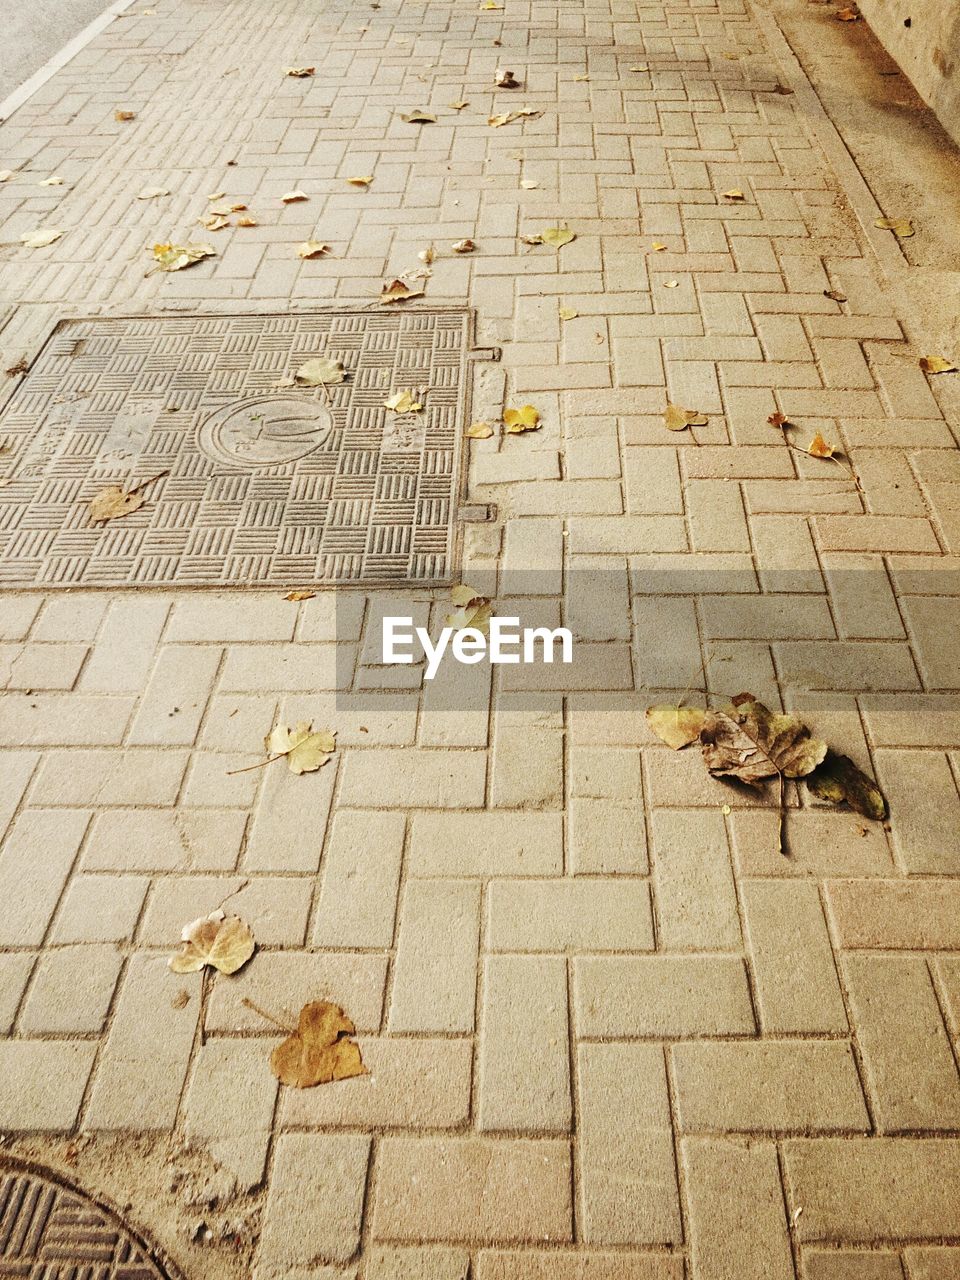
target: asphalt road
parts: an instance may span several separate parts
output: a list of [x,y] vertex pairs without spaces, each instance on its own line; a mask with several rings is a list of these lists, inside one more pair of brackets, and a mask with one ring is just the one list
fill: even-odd
[[0,40],[0,100],[2,100],[40,68],[46,61],[108,7],[110,0],[0,0],[0,22],[2,29]]

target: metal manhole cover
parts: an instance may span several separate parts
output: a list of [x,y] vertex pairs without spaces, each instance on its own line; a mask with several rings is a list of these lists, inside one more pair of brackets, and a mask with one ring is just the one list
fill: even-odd
[[51,1280],[55,1277],[74,1277],[92,1280],[173,1280],[170,1270],[162,1267],[148,1245],[112,1211],[77,1189],[63,1184],[50,1174],[29,1166],[0,1166],[0,1277],[16,1277],[20,1280]]
[[[443,583],[456,571],[455,517],[461,479],[461,440],[469,408],[466,370],[472,336],[470,311],[454,307],[402,312],[350,311],[263,316],[152,317],[66,321],[57,327],[0,416],[0,586],[199,586],[379,583]],[[134,484],[155,476],[141,510],[104,525],[92,525],[86,504],[107,484]],[[343,385],[307,390],[283,385],[299,364],[318,354],[342,361],[350,376]],[[383,399],[402,388],[425,392],[423,413],[398,416],[385,409]]]

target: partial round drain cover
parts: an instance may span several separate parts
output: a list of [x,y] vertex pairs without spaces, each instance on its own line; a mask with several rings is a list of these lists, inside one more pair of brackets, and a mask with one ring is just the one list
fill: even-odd
[[0,1276],[33,1277],[94,1277],[98,1280],[174,1280],[171,1271],[161,1266],[147,1244],[112,1211],[77,1189],[62,1183],[54,1173],[4,1159],[0,1164]]

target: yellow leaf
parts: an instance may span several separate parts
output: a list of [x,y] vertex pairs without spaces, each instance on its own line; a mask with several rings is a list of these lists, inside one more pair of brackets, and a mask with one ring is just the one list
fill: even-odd
[[155,244],[152,251],[157,265],[155,269],[167,272],[177,271],[190,266],[210,256],[216,256],[216,252],[210,245],[191,243],[184,246],[180,246],[169,244]]
[[297,253],[300,258],[307,259],[317,258],[329,252],[330,246],[328,243],[315,240],[308,240],[298,245],[297,249]]
[[114,116],[115,120],[119,122],[127,122],[135,119],[135,113],[131,111],[119,109],[115,111]]
[[237,218],[236,223],[237,227],[245,228],[254,227],[258,225],[257,219],[249,215],[244,215]]
[[0,170],[0,183],[6,182],[14,176],[14,171],[7,169]]
[[875,220],[874,224],[877,228],[891,230],[900,238],[908,238],[913,236],[915,232],[911,219],[903,218],[880,218]]
[[403,390],[395,393],[382,403],[385,407],[399,414],[418,412],[423,409],[423,404],[408,390]]
[[370,185],[374,179],[374,175],[364,175],[349,177],[346,180],[348,184],[361,187],[366,187]]
[[284,68],[284,74],[289,77],[300,78],[304,78],[313,76],[315,72],[315,66],[307,67],[290,67]]
[[504,411],[503,420],[507,434],[519,434],[540,428],[542,424],[539,412],[534,406],[527,404],[518,409],[508,409]]
[[649,72],[649,65],[644,64],[628,68],[629,72],[640,73]]
[[651,252],[657,252],[664,251],[668,248],[666,245],[658,242],[654,242],[651,247]]
[[316,357],[308,360],[297,369],[294,375],[295,384],[303,386],[333,385],[343,383],[345,378],[345,368],[341,362],[324,357]]
[[273,1050],[270,1056],[271,1070],[281,1083],[298,1088],[307,1088],[337,1080],[342,1080],[366,1074],[359,1046],[350,1037],[355,1034],[355,1026],[339,1006],[326,1001],[316,1001],[305,1004],[299,1014],[297,1030]]
[[557,250],[576,239],[576,233],[565,227],[547,227],[540,235],[540,239],[544,243],[553,245]]
[[209,214],[197,219],[198,223],[206,229],[210,231],[217,231],[230,226],[229,218],[223,215],[217,214]]
[[209,208],[208,213],[225,217],[237,212],[245,211],[248,206],[244,203],[235,202],[235,203],[213,205]]
[[407,123],[420,124],[437,123],[437,116],[421,109],[415,109],[407,114],[402,114],[400,118]]
[[498,115],[488,117],[488,124],[492,127],[497,128],[513,122],[518,119],[539,116],[542,112],[533,108],[525,108],[508,112]]
[[578,311],[572,308],[564,307],[559,307],[559,316],[561,320],[568,321],[578,317],[579,313]]
[[452,243],[451,247],[453,251],[459,254],[463,254],[470,253],[476,250],[476,244],[472,239],[466,238]]
[[495,0],[486,0],[486,2],[481,5],[481,10],[494,11],[503,10],[504,6],[501,4],[495,2]]
[[60,229],[49,228],[21,234],[20,239],[24,246],[28,248],[39,248],[46,247],[62,237],[63,233]]
[[452,102],[447,104],[449,108],[459,112],[469,105],[469,101],[460,101],[458,102]]
[[434,246],[431,245],[418,253],[418,258],[429,266],[435,261],[436,253]]
[[934,355],[921,357],[919,364],[922,370],[928,374],[939,374],[957,371],[957,365],[945,357]]
[[92,520],[97,523],[119,518],[132,513],[142,507],[146,499],[140,490],[125,491],[119,486],[113,485],[105,488],[90,501],[89,512]]
[[298,602],[308,600],[316,597],[317,592],[306,590],[293,590],[284,597],[287,601]]
[[816,432],[814,436],[807,448],[807,452],[812,456],[820,458],[833,458],[835,452],[834,447],[828,444],[820,432]]
[[380,305],[387,305],[398,302],[402,302],[424,295],[423,286],[413,287],[401,279],[395,279],[385,284],[379,299]]
[[152,199],[170,195],[169,189],[158,187],[146,187],[137,194],[137,199],[142,200]]
[[452,602],[456,605],[461,606],[465,606],[477,601],[482,600],[486,598],[480,592],[466,584],[461,583],[453,586],[450,593]]
[[286,204],[297,202],[305,201],[309,199],[308,195],[299,189],[297,189],[286,193],[281,196],[281,201]]
[[520,187],[525,190],[537,189],[540,186],[539,181],[530,179],[522,179],[520,182]]
[[690,426],[702,426],[707,425],[707,418],[696,411],[686,410],[669,402],[663,416],[667,428],[672,431],[681,431]]
[[285,756],[290,771],[298,775],[319,770],[330,758],[336,747],[335,734],[329,730],[312,731],[309,722],[300,722],[293,730],[278,724],[264,740],[265,749],[270,756]]
[[698,738],[707,713],[700,708],[671,704],[655,704],[646,709],[645,717],[648,725],[657,736],[674,750],[680,750]]
[[58,175],[54,175],[42,181],[38,185],[47,186],[56,186],[63,185],[65,180]]
[[488,439],[494,435],[494,431],[487,422],[478,421],[471,424],[464,433],[466,437],[473,439]]
[[678,287],[679,283],[677,280],[670,280],[663,283],[665,288],[673,289]]
[[573,77],[574,82],[584,82],[589,81],[590,78],[588,74],[578,74]]
[[219,200],[223,198],[226,192],[220,191],[216,191],[218,192],[211,193],[206,196],[206,199],[211,202]]
[[746,199],[743,191],[738,189],[731,189],[723,193],[724,198],[734,201],[741,201]]
[[169,968],[176,973],[196,972],[208,965],[227,975],[237,972],[253,955],[255,948],[254,937],[248,925],[237,916],[225,917],[223,910],[217,910],[204,917],[198,918],[183,928],[182,935],[183,948],[168,961]]

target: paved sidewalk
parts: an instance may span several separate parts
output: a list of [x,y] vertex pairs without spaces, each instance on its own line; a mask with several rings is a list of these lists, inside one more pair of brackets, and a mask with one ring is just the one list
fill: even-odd
[[[421,689],[418,670],[382,668],[375,649],[382,595],[327,591],[300,603],[271,591],[10,591],[0,596],[0,1130],[75,1143],[79,1134],[184,1139],[210,1154],[263,1216],[251,1270],[255,1280],[890,1280],[948,1280],[960,1273],[960,638],[959,386],[919,372],[924,346],[896,278],[885,277],[817,139],[817,112],[743,0],[503,0],[502,10],[472,3],[150,0],[117,21],[0,128],[0,240],[1,365],[32,359],[60,315],[247,311],[368,303],[431,242],[439,249],[421,306],[470,303],[479,346],[502,348],[502,363],[478,366],[474,408],[533,402],[544,417],[539,433],[470,442],[469,501],[498,505],[497,522],[465,525],[462,577],[534,619],[566,619],[579,638],[575,674],[537,667],[530,686],[477,666]],[[648,733],[642,712],[661,692],[699,683],[699,663],[714,695],[748,689],[798,713],[881,781],[892,813],[883,827],[789,791],[788,857],[778,854],[773,807],[706,777],[696,750],[674,754]],[[279,1089],[266,1064],[277,1030],[242,1003],[246,997],[284,1018],[309,999],[333,998],[353,1017],[371,1077],[302,1091]],[[225,901],[254,928],[259,953],[235,978],[174,977],[165,965],[183,924]],[[335,758],[315,776],[252,768],[271,725],[309,718],[339,732]],[[144,276],[154,241],[210,240],[218,256],[177,274]],[[248,204],[259,225],[209,232],[195,226],[213,191]],[[708,416],[708,426],[670,436],[661,417],[667,399]],[[560,252],[520,240],[563,221],[577,234]],[[178,1223],[144,1220],[191,1271]],[[801,451],[819,430],[856,471]],[[48,249],[20,249],[18,237],[45,225],[65,233]],[[421,619],[447,612],[446,593],[410,592]],[[313,236],[331,242],[330,255],[304,262],[295,245]],[[527,106],[542,114],[492,129],[487,116]],[[766,419],[778,411],[794,424],[792,450]],[[494,90],[496,67],[511,67],[524,89]],[[398,117],[421,106],[439,123],[414,127]],[[478,242],[471,256],[448,252],[462,236]]]

